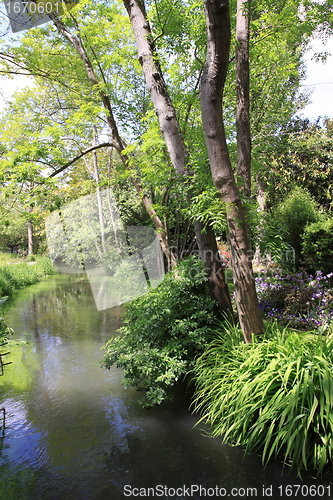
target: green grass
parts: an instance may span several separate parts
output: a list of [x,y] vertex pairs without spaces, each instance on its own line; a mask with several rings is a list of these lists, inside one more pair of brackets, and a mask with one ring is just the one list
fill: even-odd
[[50,260],[47,257],[37,256],[35,262],[25,262],[20,259],[12,259],[12,263],[1,264],[5,259],[2,253],[0,260],[0,297],[11,297],[16,290],[40,281],[43,276],[55,273]]
[[6,252],[4,253],[0,253],[0,266],[6,265],[7,264],[18,263],[23,262],[23,261],[22,257],[21,257],[16,254]]
[[264,465],[273,457],[278,458],[296,468],[299,476],[304,469],[315,471],[320,474],[324,466],[331,462],[333,454],[333,342],[332,338],[293,332],[270,325],[264,338],[247,345],[240,340],[240,333],[236,328],[230,327],[218,333],[217,337],[197,360],[194,374],[196,391],[195,396],[195,409],[203,414],[202,419],[211,425],[213,436],[222,436],[225,443],[244,446],[247,453],[260,452]]

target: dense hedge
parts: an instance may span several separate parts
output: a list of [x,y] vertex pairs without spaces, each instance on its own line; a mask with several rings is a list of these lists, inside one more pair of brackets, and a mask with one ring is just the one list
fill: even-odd
[[[262,255],[268,253],[275,259],[279,260],[281,266],[289,270],[297,270],[302,263],[302,239],[303,233],[307,225],[321,221],[323,217],[316,202],[311,196],[307,190],[296,187],[290,193],[278,206],[271,210],[271,213],[266,215],[264,226],[264,232],[260,244]],[[291,258],[291,252],[294,252],[294,258]]]
[[319,270],[326,274],[333,272],[333,218],[313,223],[307,226],[304,231],[303,238],[303,253],[306,266],[311,270]]

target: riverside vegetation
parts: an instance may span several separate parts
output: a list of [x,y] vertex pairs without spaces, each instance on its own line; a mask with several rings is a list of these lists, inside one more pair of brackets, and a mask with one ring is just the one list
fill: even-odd
[[[331,287],[331,277],[318,272],[315,277],[300,273],[296,274],[275,273],[273,277],[259,275],[256,279],[261,308],[267,317],[264,336],[253,338],[252,344],[245,344],[239,327],[217,319],[201,262],[193,256],[181,263],[176,274],[170,273],[159,287],[128,305],[125,317],[125,326],[120,329],[119,336],[109,341],[106,346],[103,363],[108,369],[113,363],[124,369],[124,384],[134,386],[145,393],[140,402],[147,407],[160,403],[171,395],[170,389],[177,380],[188,380],[193,392],[193,409],[200,412],[204,421],[211,425],[213,436],[222,436],[224,443],[243,446],[247,452],[261,452],[264,465],[272,457],[280,459],[296,469],[299,475],[305,470],[314,470],[319,475],[333,458],[333,343]],[[289,327],[282,328],[274,320],[275,316],[282,323],[290,323],[307,331],[294,330]]]
[[272,457],[282,459],[285,463],[295,467],[300,476],[303,470],[315,470],[320,475],[325,465],[331,463],[333,452],[333,340],[331,336],[325,337],[290,331],[286,329],[281,332],[276,325],[268,325],[263,339],[257,339],[247,345],[240,341],[239,329],[232,327],[222,329],[203,354],[196,360],[194,374],[196,391],[194,408],[202,413],[202,418],[212,426],[212,435],[223,436],[223,442],[245,447],[246,452],[261,452],[264,465]]
[[131,385],[144,392],[141,403],[147,407],[160,403],[171,395],[170,389],[177,381],[185,378],[189,370],[193,368],[194,359],[197,354],[203,352],[213,329],[217,327],[216,312],[216,306],[210,296],[206,278],[201,261],[192,256],[179,264],[176,277],[172,272],[168,274],[160,285],[145,295],[126,305],[125,325],[119,331],[120,335],[110,340],[105,347],[103,365],[108,369],[114,364],[124,369],[124,382],[127,386]]
[[18,259],[10,254],[1,254],[0,261],[0,297],[11,297],[15,291],[26,286],[36,283],[44,276],[54,274],[55,271],[49,258],[42,256],[29,256],[28,260]]
[[[2,253],[0,256],[0,299],[1,303],[8,298],[12,297],[17,289],[39,282],[43,276],[50,275],[56,273],[49,258],[42,256],[30,256],[25,260],[9,253]],[[0,344],[5,345],[7,338],[14,332],[7,324],[4,318],[1,315],[0,320]]]

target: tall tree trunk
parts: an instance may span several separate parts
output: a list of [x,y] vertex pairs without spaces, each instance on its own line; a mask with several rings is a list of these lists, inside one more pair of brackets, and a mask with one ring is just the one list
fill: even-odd
[[109,189],[107,191],[107,201],[109,210],[109,214],[114,237],[117,250],[118,254],[121,255],[123,250],[121,242],[118,237],[118,231],[114,215],[114,211],[112,206],[111,195],[110,191],[111,185],[110,178],[111,180],[111,168],[113,160],[113,150],[111,147],[110,154],[108,164],[108,185]]
[[[129,16],[137,43],[138,57],[160,126],[173,166],[180,177],[191,175],[187,165],[187,152],[183,136],[169,94],[158,59],[155,49],[152,35],[143,0],[123,0]],[[216,241],[212,236],[213,232],[211,228],[205,228],[202,223],[196,221],[195,228],[196,236],[199,252],[207,268],[210,288],[213,295],[230,320],[232,316],[232,309],[229,291],[224,279],[224,275],[221,264],[216,257],[207,257],[217,252]]]
[[250,86],[249,69],[249,12],[248,12],[250,0],[237,0],[236,44],[236,120],[237,142],[237,174],[241,192],[248,199],[251,194],[251,143],[250,120],[250,95],[249,90]]
[[205,268],[208,272],[209,284],[211,295],[215,298],[219,305],[222,312],[230,322],[234,320],[233,316],[230,312],[230,310],[225,311],[225,296],[230,297],[228,287],[225,280],[224,269],[220,260],[217,245],[215,234],[213,230],[209,225],[206,227],[204,232],[202,232],[202,225],[196,221],[194,224],[195,225],[197,242],[201,259],[204,262]]
[[[103,253],[107,252],[106,251],[105,236],[105,228],[103,210],[102,199],[100,185],[100,179],[99,175],[98,162],[96,150],[92,151],[93,156],[93,160],[94,172],[96,183],[96,191],[98,207],[99,221],[101,233],[101,241]],[[96,146],[96,129],[94,126],[93,131],[93,146]]]
[[[102,86],[100,81],[96,75],[92,64],[81,39],[80,36],[74,36],[54,14],[50,14],[49,16],[62,36],[72,44],[82,61],[88,78],[93,87],[97,88],[102,103],[106,111],[106,117],[112,137],[113,144],[118,153],[123,164],[126,169],[130,170],[129,159],[128,155],[124,154],[124,148],[113,113],[111,103],[108,95],[102,90]],[[177,264],[175,256],[170,253],[169,246],[165,229],[148,196],[137,179],[132,179],[136,190],[141,199],[144,206],[155,228],[163,251],[167,260],[171,262],[174,268]]]
[[145,79],[154,107],[164,139],[165,140],[172,164],[179,175],[184,175],[186,171],[187,157],[187,152],[181,131],[177,119],[156,54],[152,35],[143,0],[122,0],[125,6],[129,15],[133,30],[136,39],[138,51],[138,58],[141,65]]
[[204,0],[207,30],[207,55],[202,77],[200,93],[201,108],[205,139],[209,157],[213,181],[220,194],[220,198],[226,207],[228,235],[234,279],[238,315],[245,342],[251,342],[253,334],[257,335],[263,333],[263,322],[259,308],[252,268],[248,235],[246,228],[245,213],[236,184],[227,146],[222,111],[222,97],[228,68],[230,45],[230,17],[228,0]]
[[[250,77],[249,54],[249,16],[250,0],[237,0],[236,39],[236,122],[237,144],[237,184],[243,201],[250,201],[251,191],[251,141],[250,118]],[[252,234],[248,221],[245,221],[248,235],[249,244],[252,251]],[[249,258],[253,254],[249,254]]]
[[33,225],[31,221],[28,221],[27,224],[27,230],[28,248],[28,256],[33,255]]

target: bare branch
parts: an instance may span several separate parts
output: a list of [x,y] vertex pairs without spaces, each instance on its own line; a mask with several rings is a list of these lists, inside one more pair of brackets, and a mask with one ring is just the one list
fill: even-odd
[[48,178],[52,178],[59,174],[78,160],[87,154],[98,149],[105,147],[115,147],[115,145],[111,142],[105,142],[107,143],[102,143],[98,145],[89,147],[89,148],[83,151],[78,155],[61,167],[52,173]]

